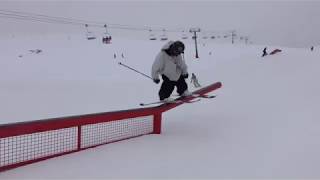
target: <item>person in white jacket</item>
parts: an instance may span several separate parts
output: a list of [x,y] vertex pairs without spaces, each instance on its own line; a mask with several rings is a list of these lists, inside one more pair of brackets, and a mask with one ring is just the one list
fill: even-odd
[[169,101],[173,101],[170,97],[175,87],[177,87],[177,93],[182,96],[187,96],[192,94],[188,90],[188,86],[185,80],[188,78],[188,71],[187,66],[182,56],[184,52],[185,46],[181,41],[170,41],[164,45],[161,50],[156,57],[154,62],[152,66],[152,73],[151,73],[153,81],[158,84],[160,82],[159,75],[161,75],[163,80],[161,87],[159,91],[159,96],[160,100]]

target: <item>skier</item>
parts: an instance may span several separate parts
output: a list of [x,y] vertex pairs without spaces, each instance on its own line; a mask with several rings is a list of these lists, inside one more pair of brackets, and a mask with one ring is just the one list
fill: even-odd
[[159,75],[161,75],[163,80],[161,87],[159,91],[159,100],[169,102],[174,100],[170,96],[176,86],[177,88],[177,93],[182,96],[187,96],[192,94],[188,90],[188,86],[185,80],[188,76],[187,66],[182,56],[184,52],[185,46],[181,41],[169,41],[163,46],[161,50],[156,57],[154,62],[152,66],[152,72],[151,74],[154,82],[157,84],[160,82]]
[[266,52],[267,47],[266,46],[263,50],[263,54],[262,57],[263,57],[267,55],[269,54]]
[[195,88],[201,87],[201,85],[200,85],[196,76],[193,72],[192,74],[190,83],[193,83]]
[[310,49],[311,49],[312,52],[314,49],[314,47],[312,45]]

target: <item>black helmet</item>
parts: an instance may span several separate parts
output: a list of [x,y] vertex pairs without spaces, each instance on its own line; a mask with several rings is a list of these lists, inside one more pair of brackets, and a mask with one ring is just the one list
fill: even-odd
[[175,41],[170,47],[171,51],[174,55],[178,55],[182,53],[184,53],[185,46],[183,42],[179,41]]
[[185,46],[183,42],[179,41],[176,41],[175,40],[174,45],[178,50],[180,50],[181,53],[184,53]]

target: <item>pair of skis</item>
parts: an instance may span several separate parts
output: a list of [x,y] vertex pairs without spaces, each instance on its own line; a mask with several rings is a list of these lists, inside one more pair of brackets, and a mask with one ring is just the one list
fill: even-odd
[[[140,106],[146,106],[160,104],[170,104],[187,103],[192,103],[197,102],[201,100],[201,98],[212,99],[210,98],[214,98],[217,96],[213,95],[209,95],[193,94],[189,95],[191,96],[186,96],[178,98],[172,101],[158,101],[147,103],[140,103]],[[198,98],[199,99],[191,100],[185,100],[183,99],[187,98],[190,97]]]

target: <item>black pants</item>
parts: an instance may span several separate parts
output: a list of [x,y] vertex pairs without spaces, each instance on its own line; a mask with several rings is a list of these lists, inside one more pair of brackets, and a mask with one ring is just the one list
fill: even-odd
[[159,96],[160,100],[164,100],[166,98],[170,97],[176,85],[177,89],[177,93],[180,95],[182,95],[188,87],[186,82],[184,78],[181,75],[180,78],[179,77],[178,81],[171,81],[164,75],[162,75],[163,82],[162,83],[161,87],[159,91]]

